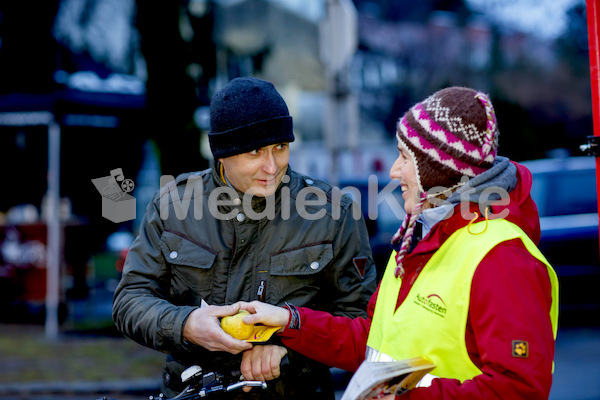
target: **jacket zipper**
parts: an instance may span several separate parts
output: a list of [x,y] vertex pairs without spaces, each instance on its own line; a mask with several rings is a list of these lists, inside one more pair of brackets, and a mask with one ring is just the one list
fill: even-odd
[[264,301],[264,296],[265,280],[261,280],[257,291],[257,297],[259,301]]

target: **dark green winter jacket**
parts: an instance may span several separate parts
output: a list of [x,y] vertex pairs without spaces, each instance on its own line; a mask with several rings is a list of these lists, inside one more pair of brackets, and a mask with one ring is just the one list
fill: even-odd
[[[163,380],[168,397],[183,389],[178,376],[184,368],[192,364],[199,364],[206,370],[238,370],[242,356],[221,352],[211,352],[183,340],[183,327],[188,316],[203,300],[212,305],[228,305],[240,300],[246,301],[259,300],[276,305],[292,304],[330,312],[335,315],[352,317],[365,316],[368,302],[376,287],[376,271],[373,264],[367,229],[360,209],[354,210],[351,198],[323,182],[299,174],[289,169],[275,195],[268,198],[252,197],[251,203],[221,180],[214,168],[195,173],[185,174],[161,188],[147,208],[139,233],[129,251],[114,299],[113,318],[118,329],[126,336],[146,346],[168,354]],[[332,398],[331,384],[328,368],[289,351],[289,372],[270,384],[267,391],[252,390],[253,398],[264,392],[260,398],[291,398],[311,395],[320,398]]]

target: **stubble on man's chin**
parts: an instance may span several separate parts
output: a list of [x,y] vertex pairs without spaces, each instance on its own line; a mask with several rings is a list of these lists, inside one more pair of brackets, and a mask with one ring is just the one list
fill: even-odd
[[259,188],[253,187],[249,188],[246,192],[245,195],[255,197],[260,197],[262,198],[270,196],[274,194],[276,190],[277,186],[275,185],[270,185],[268,186]]

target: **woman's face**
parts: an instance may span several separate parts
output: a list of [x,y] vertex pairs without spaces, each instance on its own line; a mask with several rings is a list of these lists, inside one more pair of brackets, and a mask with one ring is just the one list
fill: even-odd
[[418,203],[421,195],[417,182],[417,178],[415,170],[415,166],[412,158],[407,151],[399,145],[398,147],[399,155],[390,170],[390,178],[394,180],[399,180],[401,184],[402,196],[404,200],[404,208],[407,214],[411,214]]

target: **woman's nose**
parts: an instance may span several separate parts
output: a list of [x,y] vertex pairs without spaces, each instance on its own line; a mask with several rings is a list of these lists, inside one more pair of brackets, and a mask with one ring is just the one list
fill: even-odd
[[400,179],[401,174],[400,173],[401,171],[400,166],[398,160],[396,160],[392,166],[390,170],[389,175],[392,180],[396,179]]

